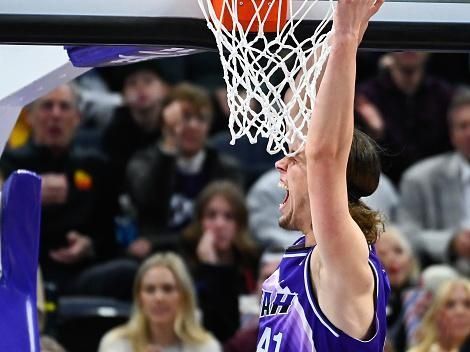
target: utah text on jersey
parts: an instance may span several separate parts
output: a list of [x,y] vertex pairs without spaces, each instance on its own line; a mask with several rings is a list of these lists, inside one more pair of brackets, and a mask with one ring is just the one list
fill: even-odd
[[287,314],[288,313],[294,299],[298,295],[295,293],[275,293],[262,289],[261,308],[260,317],[264,317],[268,316],[277,315]]

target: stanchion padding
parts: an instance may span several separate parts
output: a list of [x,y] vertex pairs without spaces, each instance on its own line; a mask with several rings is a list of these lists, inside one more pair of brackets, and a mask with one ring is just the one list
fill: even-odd
[[38,265],[38,254],[41,204],[40,199],[41,180],[38,176],[30,172],[21,170],[14,173],[8,178],[3,187],[1,197],[0,247],[0,351],[40,352],[36,300],[36,285]]

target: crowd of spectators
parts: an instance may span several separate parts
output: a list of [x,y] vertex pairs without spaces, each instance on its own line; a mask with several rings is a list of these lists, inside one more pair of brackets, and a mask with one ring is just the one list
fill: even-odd
[[[258,299],[262,282],[276,270],[284,249],[303,234],[284,230],[278,227],[278,205],[284,197],[273,162],[282,156],[260,152],[264,144],[252,145],[243,141],[231,147],[226,125],[229,114],[220,64],[216,54],[200,54],[188,57],[146,62],[116,68],[96,69],[72,83],[58,87],[26,107],[9,144],[0,161],[0,176],[4,181],[15,169],[28,169],[42,176],[42,204],[40,266],[46,301],[39,305],[43,325],[43,351],[75,351],[74,346],[61,335],[62,312],[60,303],[68,297],[104,297],[134,306],[119,324],[105,325],[93,349],[102,352],[155,351],[256,351]],[[374,137],[380,150],[383,168],[378,191],[362,200],[371,208],[382,212],[386,227],[375,248],[390,279],[391,294],[388,306],[388,351],[437,352],[468,351],[470,328],[470,92],[470,64],[468,56],[406,52],[377,54],[365,53],[358,56],[359,73],[355,108],[357,127]],[[443,63],[453,65],[447,76]],[[96,313],[96,319],[105,319],[106,315]],[[457,68],[455,62],[466,63]]]

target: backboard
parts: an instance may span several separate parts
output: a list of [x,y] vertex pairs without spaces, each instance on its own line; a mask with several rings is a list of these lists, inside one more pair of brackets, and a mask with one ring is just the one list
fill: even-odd
[[[35,44],[115,44],[160,45],[192,47],[208,49],[215,49],[215,42],[205,23],[197,0],[141,0],[137,1],[125,0],[83,0],[79,1],[67,0],[62,1],[52,0],[0,0],[0,43]],[[470,51],[470,0],[386,0],[382,10],[374,17],[364,41],[363,47],[371,49],[421,49],[453,51]],[[311,14],[301,27],[299,36],[310,36],[317,22],[323,17],[328,1],[320,0],[317,12]],[[301,4],[303,0],[292,0],[294,9]]]
[[[204,19],[197,0],[49,0],[0,0],[0,108],[0,152],[3,147],[22,107],[60,84],[68,81],[87,71],[89,67],[77,67],[71,63],[64,49],[63,45],[134,45],[151,47],[151,56],[156,52],[169,56],[196,52],[202,50],[216,50],[215,40]],[[470,51],[470,0],[386,0],[385,4],[370,24],[362,45],[362,49],[385,50],[417,49],[435,51]],[[298,37],[309,37],[323,17],[327,6],[327,0],[319,0],[318,11],[311,14],[299,27]],[[292,0],[294,11],[304,0]]]

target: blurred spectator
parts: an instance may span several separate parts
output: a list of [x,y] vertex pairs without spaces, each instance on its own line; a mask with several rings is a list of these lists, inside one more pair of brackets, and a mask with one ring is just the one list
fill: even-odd
[[110,91],[109,87],[97,69],[93,69],[76,78],[74,82],[80,88],[81,104],[80,109],[84,117],[84,118],[80,126],[86,129],[91,129],[102,130],[109,122],[115,109],[122,104],[122,98],[119,93]]
[[112,219],[115,205],[109,186],[108,167],[103,157],[95,152],[76,149],[72,145],[75,132],[80,120],[80,116],[77,106],[77,95],[72,85],[63,85],[31,104],[28,117],[32,128],[32,138],[28,144],[18,149],[5,152],[0,162],[1,176],[5,178],[16,169],[27,169],[42,175],[42,209],[40,255],[40,262],[45,281],[53,281],[64,289],[79,272],[96,260],[105,259],[113,255],[115,248]]
[[206,52],[195,55],[189,55],[181,58],[182,62],[179,69],[184,71],[184,80],[209,90],[214,109],[214,116],[209,134],[212,135],[220,131],[226,131],[228,124],[228,117],[230,114],[227,98],[227,91],[224,79],[224,73],[218,52]]
[[411,287],[416,283],[418,276],[418,265],[410,245],[403,235],[395,228],[391,227],[387,227],[387,229],[381,236],[376,245],[377,254],[385,269],[389,278],[391,290],[387,307],[387,337],[397,351],[404,351],[406,346],[406,335],[404,319],[404,307],[403,303],[405,291]]
[[[261,176],[257,182],[253,185],[248,194],[247,201],[250,212],[250,230],[257,242],[262,246],[266,247],[272,245],[287,248],[301,236],[300,232],[286,230],[281,228],[278,223],[279,213],[279,204],[281,204],[285,195],[285,190],[279,187],[279,172],[273,169]],[[396,207],[398,202],[398,197],[394,188],[387,177],[381,174],[380,181],[377,189],[371,196],[362,198],[362,201],[373,209],[383,212],[388,220],[394,220]]]
[[370,135],[375,137],[380,144],[385,148],[386,152],[382,154],[383,170],[396,184],[400,179],[402,172],[413,163],[421,159],[450,149],[449,141],[446,132],[446,112],[451,98],[452,90],[447,84],[426,74],[426,63],[428,54],[423,52],[399,52],[388,54],[382,58],[382,63],[385,67],[377,77],[361,84],[358,88],[356,99],[356,110],[360,117],[359,121]]
[[219,179],[229,179],[241,184],[241,174],[236,163],[206,146],[206,142],[212,116],[212,108],[207,93],[200,88],[187,84],[180,84],[173,90],[163,105],[162,124],[162,138],[157,144],[136,154],[129,163],[127,170],[127,181],[129,194],[138,213],[138,225],[141,238],[129,246],[130,253],[138,257],[144,257],[154,248],[174,247],[179,238],[174,235],[190,222],[193,212],[193,202],[200,192],[209,182]]
[[440,287],[424,317],[420,331],[420,339],[418,345],[410,350],[410,352],[458,352],[467,338],[470,334],[470,280],[461,278],[449,281],[445,283]]
[[257,290],[256,294],[257,300],[257,313],[250,322],[236,332],[237,333],[224,344],[224,352],[255,352],[258,334],[258,321],[262,288],[263,283],[276,271],[282,259],[284,252],[284,248],[280,247],[276,248],[274,247],[270,247],[261,255],[257,285]]
[[219,340],[224,341],[231,336],[238,329],[240,322],[238,306],[238,298],[241,293],[250,293],[254,291],[258,256],[257,250],[248,233],[248,213],[243,195],[240,189],[228,181],[217,181],[207,186],[201,193],[195,206],[194,220],[185,232],[185,246],[188,260],[193,271],[199,298],[204,317],[204,324]]
[[436,156],[420,162],[413,166],[404,174],[400,189],[401,193],[401,205],[399,211],[399,220],[411,241],[428,261],[442,262],[447,256],[463,273],[470,274],[470,89],[458,91],[449,110],[448,118],[451,139],[455,148],[454,152]]
[[445,265],[433,265],[423,270],[419,280],[419,285],[406,291],[402,298],[403,304],[405,328],[407,335],[407,346],[412,346],[416,345],[417,330],[426,311],[430,305],[432,298],[436,293],[439,287],[445,282],[458,278],[458,274],[452,267]]
[[123,190],[126,165],[135,152],[154,144],[160,135],[160,120],[163,100],[167,97],[170,87],[162,78],[153,62],[144,62],[125,66],[115,73],[122,75],[121,88],[125,105],[116,109],[110,122],[103,133],[103,149],[109,157],[113,170],[113,177],[119,191]]
[[[282,153],[271,154],[267,152],[269,139],[259,135],[258,123],[243,127],[248,129],[246,136],[236,139],[234,145],[231,145],[232,135],[227,127],[229,123],[230,111],[228,110],[225,119],[225,128],[212,136],[209,142],[211,146],[221,153],[232,156],[240,165],[244,172],[245,180],[244,186],[247,191],[257,179],[264,173],[272,168],[276,161],[283,157]],[[249,119],[255,119],[254,113],[262,114],[262,108],[259,102],[252,98],[245,112],[251,116],[244,116]],[[241,100],[246,99],[248,92],[240,89],[237,94]],[[248,137],[249,135],[253,136],[257,136],[255,144]],[[241,114],[236,118],[240,120],[242,116],[247,114]],[[227,93],[225,90],[225,99],[227,99]],[[234,128],[237,131],[237,122]]]
[[112,330],[104,336],[100,344],[99,352],[163,352],[168,351],[203,352],[220,352],[221,348],[218,342],[199,323],[196,316],[196,300],[190,275],[180,257],[171,253],[161,253],[148,258],[141,266],[136,276],[134,288],[134,312],[127,324]]
[[109,124],[116,108],[122,105],[122,97],[120,93],[110,91],[106,83],[101,76],[97,69],[93,69],[74,79],[74,84],[76,84],[80,92],[80,104],[79,108],[82,113],[82,117],[80,125],[77,131],[74,143],[80,146],[100,150],[102,146],[102,136],[104,128]]

